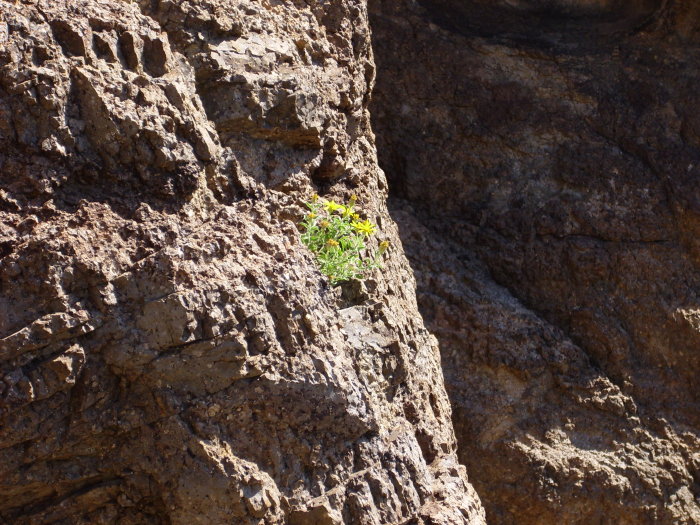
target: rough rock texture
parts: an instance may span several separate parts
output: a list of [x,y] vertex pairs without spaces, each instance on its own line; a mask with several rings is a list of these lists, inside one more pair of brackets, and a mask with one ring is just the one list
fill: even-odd
[[440,341],[448,393],[452,401],[460,455],[486,508],[489,524],[583,524],[700,523],[700,245],[700,91],[700,8],[691,1],[592,1],[370,0],[370,15],[379,77],[370,109],[381,161],[395,195],[394,206],[405,248],[417,274],[420,307],[428,327]]
[[[366,109],[374,75],[365,3],[360,0],[311,1],[161,0],[135,2],[98,0],[0,0],[0,523],[25,524],[128,523],[207,524],[444,524],[483,523],[483,510],[456,458],[450,408],[443,385],[437,345],[418,316],[413,278],[385,204],[386,183],[378,168]],[[384,270],[365,282],[331,289],[300,242],[295,224],[303,212],[302,203],[315,191],[343,199],[355,192],[366,215],[381,224],[383,236],[393,241]]]

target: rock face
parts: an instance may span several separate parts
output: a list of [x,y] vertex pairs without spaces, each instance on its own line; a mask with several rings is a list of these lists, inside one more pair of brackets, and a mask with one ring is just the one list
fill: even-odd
[[374,0],[369,3],[378,74],[371,110],[381,164],[387,174],[404,246],[416,272],[420,307],[427,325],[439,340],[462,460],[486,508],[489,524],[700,523],[700,282],[700,118],[698,112],[700,76],[700,9],[692,2],[539,1],[497,2],[442,0],[406,1]]
[[[365,4],[359,0],[325,2],[209,0],[114,2],[95,0],[2,0],[0,14],[0,521],[13,524],[140,523],[188,524],[288,524],[483,523],[483,510],[456,457],[450,408],[442,380],[438,348],[417,312],[413,278],[385,204],[386,183],[377,165],[367,108],[374,72]],[[342,199],[355,192],[367,217],[380,223],[383,237],[393,241],[384,269],[364,282],[331,289],[298,239],[304,200],[316,191]]]

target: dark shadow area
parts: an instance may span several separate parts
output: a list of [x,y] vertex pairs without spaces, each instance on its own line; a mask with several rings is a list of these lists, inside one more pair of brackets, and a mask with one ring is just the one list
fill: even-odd
[[497,2],[426,0],[419,3],[370,1],[378,74],[371,110],[380,163],[389,178],[392,211],[417,280],[419,307],[427,326],[438,340],[462,460],[486,507],[490,524],[533,524],[598,522],[673,523],[699,515],[700,509],[692,496],[673,501],[648,487],[666,476],[664,494],[695,494],[698,465],[688,458],[700,450],[700,398],[694,382],[700,370],[700,327],[695,316],[700,307],[700,211],[696,181],[700,171],[700,120],[695,109],[700,72],[700,15],[690,2]]
[[503,42],[515,42],[526,47],[541,47],[566,51],[585,49],[591,50],[601,46],[606,46],[648,25],[658,15],[664,4],[663,0],[640,0],[627,2],[614,0],[594,2],[585,0],[572,1],[560,0],[535,0],[520,2],[473,0],[458,2],[451,0],[419,0],[429,18],[438,25],[466,36],[477,36]]

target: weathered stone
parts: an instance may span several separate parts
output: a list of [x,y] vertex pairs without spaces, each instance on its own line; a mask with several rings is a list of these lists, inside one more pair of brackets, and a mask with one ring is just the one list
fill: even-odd
[[[0,4],[0,78],[0,521],[16,524],[71,523],[253,524],[303,522],[362,524],[404,523],[483,523],[483,510],[456,458],[454,435],[435,340],[426,332],[416,308],[413,279],[385,204],[387,183],[377,165],[367,107],[374,72],[364,1],[256,3],[233,0],[127,2],[30,0]],[[393,242],[383,270],[358,295],[331,288],[299,239],[297,223],[305,211],[304,203],[315,191],[342,200],[355,193],[365,215],[382,226],[382,237]],[[317,186],[315,173],[327,157],[334,156],[333,174]]]
[[428,0],[417,1],[370,1],[378,75],[372,110],[380,158],[397,199],[394,205],[404,245],[416,271],[421,312],[440,345],[462,459],[493,524],[606,523],[700,523],[700,397],[696,382],[700,369],[700,333],[697,329],[700,231],[697,183],[700,167],[700,142],[697,138],[697,86],[700,81],[700,13],[692,2],[551,1],[499,2]]
[[144,68],[146,72],[155,77],[163,76],[170,70],[169,63],[171,59],[171,54],[167,40],[160,38],[147,39],[144,44],[143,56],[144,60]]

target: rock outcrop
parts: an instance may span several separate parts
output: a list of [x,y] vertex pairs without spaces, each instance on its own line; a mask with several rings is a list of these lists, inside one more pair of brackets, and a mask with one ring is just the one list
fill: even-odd
[[538,1],[372,0],[369,7],[379,76],[371,109],[381,163],[387,174],[404,246],[416,272],[420,307],[429,329],[439,338],[461,458],[485,506],[487,521],[494,524],[700,524],[700,314],[700,118],[697,110],[700,79],[700,9],[690,1]]
[[[0,522],[14,524],[141,523],[196,524],[432,524],[483,523],[483,510],[456,457],[450,407],[444,388],[436,340],[425,330],[417,310],[413,278],[385,204],[386,183],[377,163],[367,108],[374,72],[365,3],[361,0],[307,1],[170,0],[109,2],[100,0],[0,0]],[[300,242],[296,225],[314,191],[340,199],[356,193],[361,207],[393,244],[383,269],[367,280],[332,289]]]

